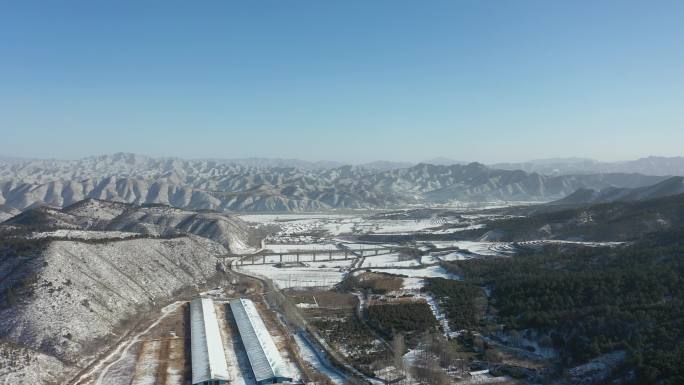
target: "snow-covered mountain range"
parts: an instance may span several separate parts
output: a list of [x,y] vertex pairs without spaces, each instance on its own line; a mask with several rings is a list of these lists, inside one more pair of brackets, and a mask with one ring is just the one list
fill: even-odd
[[394,207],[410,204],[447,204],[455,202],[492,201],[548,201],[562,198],[581,188],[599,189],[648,186],[662,181],[665,177],[620,173],[568,175],[547,175],[517,170],[505,170],[488,167],[479,163],[442,165],[420,164],[410,167],[396,168],[389,164],[378,164],[366,166],[310,167],[303,165],[282,167],[277,161],[254,160],[250,161],[189,160],[174,158],[153,158],[124,152],[69,161],[50,160],[0,161],[0,214],[5,218],[19,210],[41,205],[64,207],[87,198],[101,199],[138,204],[165,204],[181,208],[238,211],[307,211],[337,209],[362,209]]

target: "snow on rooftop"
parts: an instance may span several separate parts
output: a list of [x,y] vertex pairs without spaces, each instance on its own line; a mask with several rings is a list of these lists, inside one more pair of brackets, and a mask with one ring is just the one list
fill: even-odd
[[230,376],[228,373],[227,363],[215,310],[213,300],[206,298],[199,298],[192,301],[190,306],[191,312],[191,339],[192,371],[192,383],[195,384],[211,380],[230,380]]
[[257,383],[267,380],[274,379],[291,379],[292,377],[279,352],[272,338],[252,301],[247,299],[238,299],[230,301],[230,306],[251,367]]

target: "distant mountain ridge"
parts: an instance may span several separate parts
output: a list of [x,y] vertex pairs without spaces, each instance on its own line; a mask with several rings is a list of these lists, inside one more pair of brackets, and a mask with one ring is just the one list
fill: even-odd
[[515,170],[522,170],[528,172],[535,172],[548,175],[590,174],[603,173],[638,173],[647,175],[666,176],[671,175],[680,176],[684,176],[684,157],[660,157],[653,156],[629,161],[607,162],[602,162],[591,159],[581,158],[549,159],[535,160],[527,162],[511,163],[500,163],[492,164],[491,167],[500,169]]
[[[183,159],[175,157],[159,157],[155,158],[131,153],[116,153],[108,155],[90,156],[76,160],[42,159],[0,156],[0,165],[17,165],[21,168],[27,165],[41,168],[65,165],[91,166],[96,163],[99,167],[120,162],[128,165],[149,167],[153,165],[171,165],[186,162],[211,165],[238,166],[249,168],[295,168],[307,170],[325,170],[348,166],[372,170],[383,170],[409,168],[422,163],[447,166],[456,165],[466,165],[473,162],[442,157],[437,157],[418,162],[392,161],[380,160],[353,165],[348,163],[328,160],[310,161],[295,159],[253,157],[247,158],[213,158]],[[648,175],[664,176],[673,175],[684,176],[684,157],[680,156],[670,157],[650,156],[634,160],[605,162],[593,159],[576,157],[539,159],[521,162],[503,162],[487,164],[490,168],[509,170],[519,170],[549,175],[612,173],[638,173]]]
[[563,198],[579,189],[633,188],[651,185],[663,181],[666,177],[618,173],[604,174],[551,176],[517,170],[494,169],[479,163],[442,165],[422,164],[399,169],[396,164],[378,164],[371,166],[343,166],[331,168],[284,167],[260,161],[242,164],[210,160],[186,160],[175,158],[152,158],[134,154],[119,153],[70,161],[48,160],[29,160],[17,163],[0,163],[0,202],[4,212],[44,205],[64,207],[87,198],[101,199],[136,204],[164,204],[187,209],[204,209],[226,211],[315,211],[334,209],[365,209],[388,208],[409,205],[446,205],[452,202],[525,201],[549,201]]

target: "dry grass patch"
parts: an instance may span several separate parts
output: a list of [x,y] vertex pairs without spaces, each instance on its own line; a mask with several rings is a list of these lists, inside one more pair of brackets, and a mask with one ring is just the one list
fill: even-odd
[[403,278],[390,274],[379,272],[371,272],[367,271],[362,273],[354,275],[349,275],[340,285],[341,289],[348,291],[368,291],[374,294],[384,294],[401,289],[403,284]]

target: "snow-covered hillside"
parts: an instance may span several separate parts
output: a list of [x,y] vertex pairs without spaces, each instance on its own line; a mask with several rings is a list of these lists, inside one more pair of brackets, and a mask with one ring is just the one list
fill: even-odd
[[[216,273],[217,257],[226,253],[225,247],[206,239],[192,235],[170,239],[132,239],[97,243],[77,241],[51,241],[43,251],[29,257],[3,258],[0,264],[3,286],[13,285],[16,304],[0,311],[0,335],[2,339],[59,359],[73,369],[86,364],[93,354],[107,347],[106,341],[115,341],[122,322],[132,319],[143,310],[169,302],[183,288],[199,288],[205,281]],[[29,364],[42,369],[42,359]]]
[[[43,207],[28,210],[6,221],[4,225],[15,225],[38,231],[45,236],[48,232],[52,237],[76,233],[56,233],[55,230],[81,230],[114,231],[151,236],[169,236],[183,234],[193,234],[218,242],[234,253],[242,253],[254,251],[255,247],[249,244],[251,228],[236,216],[223,213],[201,212],[180,209],[167,206],[139,206],[115,202],[87,199],[62,209]],[[91,234],[93,238],[104,238],[102,234]],[[112,238],[122,237],[117,235]]]
[[222,267],[228,254],[255,251],[260,239],[252,236],[253,229],[237,217],[225,213],[199,212],[158,205],[142,206],[90,199],[78,202],[65,208],[41,207],[27,210],[0,224],[0,352],[7,352],[0,360],[0,379],[31,383],[59,383],[87,365],[93,358],[119,339],[146,310],[155,309],[174,300],[182,292],[204,290]]

